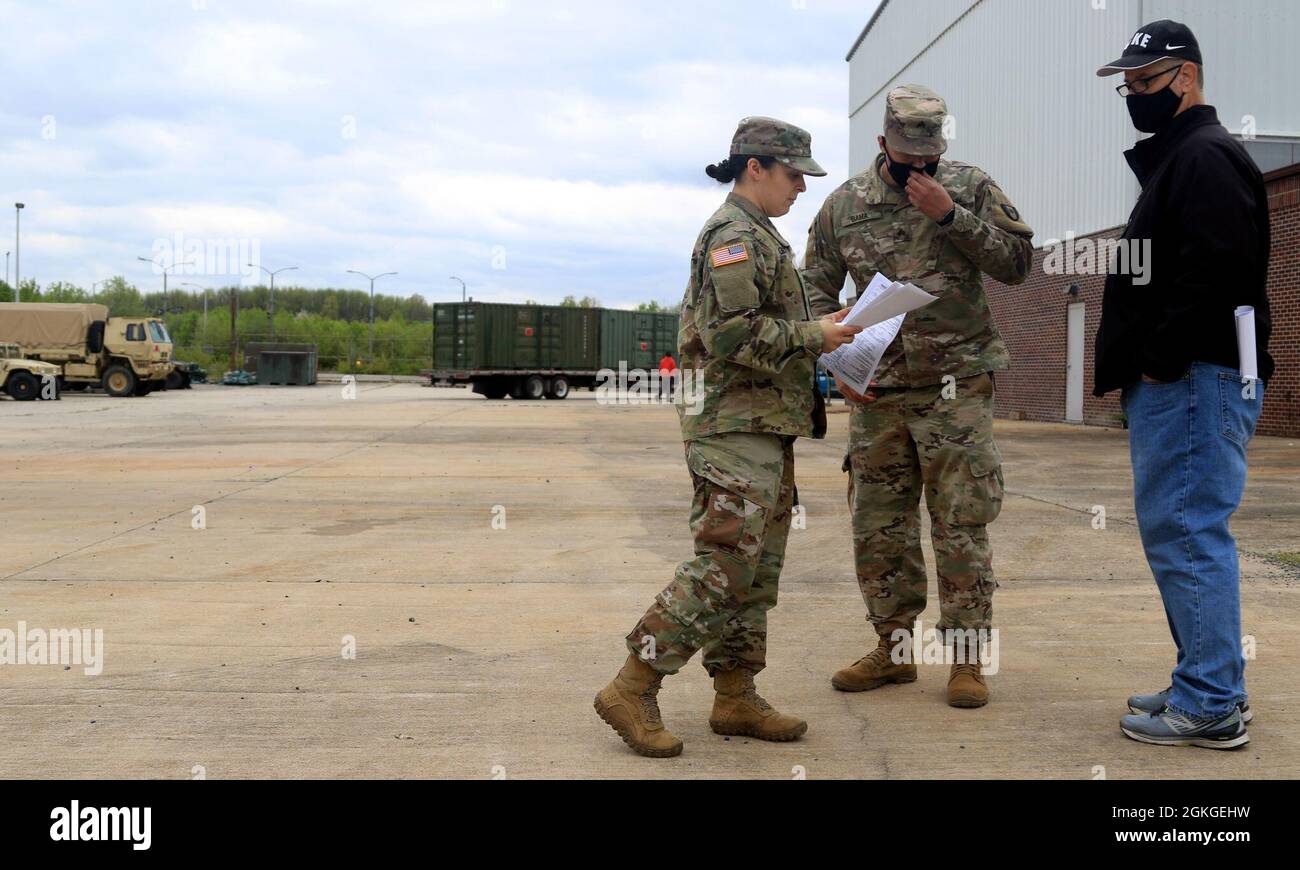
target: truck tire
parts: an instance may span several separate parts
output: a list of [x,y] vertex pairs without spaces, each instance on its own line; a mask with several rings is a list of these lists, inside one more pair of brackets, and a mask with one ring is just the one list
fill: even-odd
[[102,378],[102,386],[107,394],[114,397],[125,397],[135,394],[137,379],[133,371],[129,368],[119,365],[115,365],[106,370]]
[[147,381],[137,381],[132,394],[137,397],[141,397],[149,395],[154,389],[153,382]]
[[30,373],[21,371],[12,373],[6,384],[5,390],[12,398],[18,401],[32,401],[39,397],[41,385],[39,380]]
[[534,375],[526,378],[523,383],[522,390],[522,398],[528,400],[535,400],[540,399],[546,394],[546,385],[544,380],[540,376]]
[[503,384],[494,382],[490,382],[483,385],[479,392],[486,398],[490,400],[500,400],[505,398],[507,394],[507,387]]
[[560,376],[556,376],[551,381],[547,393],[547,398],[558,400],[562,400],[566,398],[569,392],[569,385],[566,377]]

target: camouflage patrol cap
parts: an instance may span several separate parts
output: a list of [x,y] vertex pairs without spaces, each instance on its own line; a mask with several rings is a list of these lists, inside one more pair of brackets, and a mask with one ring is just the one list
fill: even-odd
[[790,167],[811,176],[826,176],[826,171],[811,157],[811,135],[798,126],[769,117],[754,116],[741,119],[732,141],[730,155],[770,156]]
[[913,84],[895,87],[887,95],[885,101],[884,134],[887,143],[892,149],[905,154],[923,156],[935,156],[943,153],[947,146],[943,134],[943,125],[947,112],[946,103],[937,93],[923,86]]

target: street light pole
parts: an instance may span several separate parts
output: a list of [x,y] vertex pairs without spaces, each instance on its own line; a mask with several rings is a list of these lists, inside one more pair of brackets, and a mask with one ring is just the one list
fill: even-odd
[[397,272],[384,273],[374,276],[355,270],[347,270],[348,273],[355,274],[368,279],[370,283],[370,306],[369,349],[369,355],[373,360],[374,326],[374,282],[380,278],[388,276],[397,275]]
[[[162,269],[163,281],[163,291],[162,308],[164,321],[167,311],[168,281],[168,274],[170,270],[185,265],[192,264],[193,261],[184,261],[179,263],[175,263]],[[140,261],[150,263],[160,267],[162,262],[143,257],[136,257]]]
[[238,354],[237,319],[238,315],[238,285],[232,285],[230,289],[230,321],[231,325],[230,342],[230,350],[231,372],[243,368],[239,365]]
[[272,271],[259,264],[248,263],[248,266],[258,268],[265,272],[270,276],[269,297],[269,313],[271,333],[271,341],[275,342],[274,303],[274,288],[275,276],[281,272],[299,269],[297,266],[284,267],[278,270]]
[[450,276],[449,280],[452,280],[460,282],[462,287],[462,302],[466,302],[466,292],[467,294],[466,284],[464,280],[458,277],[454,276]]
[[9,266],[9,261],[11,253],[10,251],[6,251],[5,255],[6,257],[6,265],[5,282],[8,286],[10,277]]
[[20,216],[21,210],[26,206],[21,202],[15,202],[15,237],[14,260],[15,264],[14,271],[14,301],[17,302],[21,301],[20,296]]

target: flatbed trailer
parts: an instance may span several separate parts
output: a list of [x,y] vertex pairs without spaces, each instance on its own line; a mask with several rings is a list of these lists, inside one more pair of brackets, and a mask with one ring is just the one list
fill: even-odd
[[504,369],[478,369],[474,370],[433,370],[421,372],[429,378],[430,386],[440,387],[469,386],[473,391],[490,399],[501,399],[507,396],[517,399],[547,399],[563,400],[573,388],[586,388],[594,390],[598,382],[598,370],[548,369],[526,370]]

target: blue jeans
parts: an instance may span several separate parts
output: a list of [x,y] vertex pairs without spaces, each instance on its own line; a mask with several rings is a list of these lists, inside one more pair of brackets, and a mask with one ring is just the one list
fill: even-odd
[[1223,717],[1246,698],[1242,649],[1238,559],[1235,541],[1229,530],[1229,518],[1238,508],[1247,476],[1246,446],[1254,432],[1262,404],[1264,384],[1256,381],[1254,398],[1243,398],[1243,385],[1238,370],[1197,362],[1181,380],[1169,384],[1133,383],[1123,389],[1121,402],[1129,423],[1136,514],[1145,554],[1158,586],[1177,652],[1169,705],[1175,712],[1198,717]]

